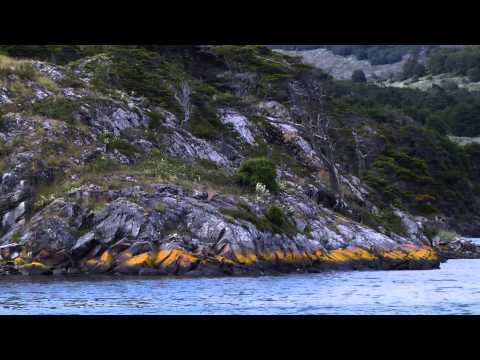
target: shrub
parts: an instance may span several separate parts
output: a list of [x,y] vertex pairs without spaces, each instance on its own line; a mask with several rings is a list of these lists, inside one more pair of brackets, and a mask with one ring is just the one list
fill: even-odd
[[389,232],[397,234],[401,236],[406,236],[407,232],[400,218],[390,209],[386,209],[377,217],[381,225],[383,225]]
[[16,75],[23,79],[35,80],[34,79],[37,75],[37,73],[30,62],[25,60],[17,60],[4,55],[0,55],[0,76]]
[[28,79],[33,80],[36,76],[36,72],[31,63],[26,61],[20,61],[16,67],[15,68],[15,74],[24,79]]
[[304,229],[303,233],[307,238],[311,239],[312,237],[312,230],[313,232],[311,225],[309,224],[307,224]]
[[163,58],[160,54],[135,46],[113,46],[106,49],[108,55],[111,60],[111,64],[100,64],[90,63],[89,66],[93,74],[92,83],[94,86],[102,90],[106,90],[116,88],[145,97],[156,104],[163,106],[171,110],[175,110],[176,104],[172,92],[167,83],[169,81],[176,81],[184,75],[183,69],[175,63],[170,63]]
[[192,134],[196,137],[208,140],[214,140],[218,138],[220,131],[214,127],[211,123],[205,120],[198,120],[194,119],[189,125],[189,129]]
[[236,175],[238,184],[248,188],[253,191],[255,190],[257,184],[261,183],[265,185],[270,192],[277,192],[279,188],[276,179],[276,168],[274,163],[268,159],[264,158],[254,158],[244,161],[241,165]]
[[255,214],[248,210],[243,208],[238,208],[236,209],[221,209],[222,213],[231,217],[235,219],[240,219],[252,223],[258,230],[268,232],[266,231],[273,232],[272,226],[267,219],[263,217],[259,217]]
[[467,75],[468,77],[471,82],[480,82],[480,68],[476,67],[476,68],[469,69],[467,72]]
[[224,124],[223,124],[218,115],[214,106],[207,102],[199,102],[198,99],[194,99],[193,105],[195,106],[193,113],[187,128],[194,136],[209,140],[213,140],[217,139],[228,131],[228,127]]
[[437,228],[430,226],[424,226],[423,230],[423,234],[431,241],[437,236],[439,231]]
[[91,163],[86,167],[87,173],[106,173],[118,170],[121,168],[120,164],[108,158],[101,157],[92,163]]
[[21,240],[22,234],[19,230],[17,231],[12,235],[11,240],[14,243],[19,242]]
[[451,80],[442,80],[440,84],[440,85],[444,90],[449,91],[454,91],[458,89],[458,84],[455,82]]
[[267,211],[266,216],[272,223],[280,227],[284,226],[286,223],[286,217],[282,209],[275,205],[272,205]]
[[298,232],[296,227],[289,219],[284,213],[282,209],[276,205],[272,205],[266,212],[266,217],[272,225],[274,232],[278,233],[282,233],[287,235],[291,237],[295,236]]
[[367,81],[367,79],[364,72],[361,70],[355,70],[352,75],[352,81],[356,83],[366,83]]
[[78,109],[78,102],[72,99],[61,97],[49,97],[43,101],[36,103],[33,107],[34,113],[57,120],[61,120],[69,122],[75,122],[74,114]]
[[153,111],[149,113],[150,120],[149,125],[149,129],[154,130],[158,130],[161,126],[161,115],[158,113]]
[[126,140],[108,133],[105,133],[100,136],[100,141],[106,145],[108,151],[112,151],[117,150],[121,153],[125,155],[132,155],[139,151],[135,146],[131,144]]
[[457,235],[456,233],[444,230],[440,230],[437,235],[439,238],[441,243],[446,243],[454,241],[456,239]]
[[60,90],[58,85],[52,80],[51,79],[44,76],[40,76],[39,78],[38,76],[37,82],[39,85],[50,91],[54,93],[58,93]]
[[24,99],[28,98],[32,96],[33,96],[33,90],[28,87],[20,81],[15,81],[10,85],[10,89],[17,98]]
[[252,212],[246,207],[242,206],[241,208],[233,209],[221,209],[222,213],[236,219],[246,220],[256,226],[258,230],[266,232],[285,234],[291,237],[295,236],[298,232],[296,228],[288,219],[281,209],[273,204],[267,211],[266,216],[258,216]]

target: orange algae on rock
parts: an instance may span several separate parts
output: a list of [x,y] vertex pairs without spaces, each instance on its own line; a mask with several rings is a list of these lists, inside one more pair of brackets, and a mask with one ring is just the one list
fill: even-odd
[[255,254],[251,253],[243,254],[237,251],[238,252],[234,252],[234,255],[238,263],[245,265],[251,265],[258,262],[258,258]]
[[123,265],[128,267],[141,266],[148,266],[152,265],[153,261],[152,262],[153,259],[151,253],[147,252],[148,253],[143,253],[134,257],[133,257],[126,261]]
[[100,258],[99,263],[99,265],[110,265],[113,261],[113,256],[109,250],[108,250],[104,252]]
[[188,267],[198,262],[199,258],[186,251],[180,249],[166,250],[165,249],[159,251],[154,262],[156,266],[157,265],[161,265],[163,267],[167,268],[175,264],[177,264],[182,267]]
[[89,266],[90,267],[96,266],[98,264],[98,260],[94,259],[89,259],[91,260],[87,260],[85,263],[85,265]]
[[381,256],[385,259],[397,261],[400,260],[405,260],[407,257],[407,252],[400,250],[394,250],[392,251],[387,251],[382,253]]
[[322,256],[322,260],[329,262],[340,263],[355,261],[373,261],[377,259],[373,254],[364,249],[356,247],[348,248],[337,249],[333,250]]
[[412,259],[417,260],[430,260],[437,261],[438,259],[438,255],[435,250],[434,250],[430,247],[422,247],[424,248],[420,248],[415,251],[409,253],[409,257]]
[[26,264],[26,262],[23,258],[19,257],[18,257],[14,260],[14,264],[17,266],[21,266]]
[[381,254],[381,256],[385,259],[397,261],[402,261],[411,260],[420,261],[424,260],[431,261],[438,261],[438,255],[434,249],[430,247],[421,247],[409,246],[399,250],[388,251]]
[[47,266],[45,264],[38,262],[31,262],[33,263],[26,264],[21,267],[24,269],[47,269]]

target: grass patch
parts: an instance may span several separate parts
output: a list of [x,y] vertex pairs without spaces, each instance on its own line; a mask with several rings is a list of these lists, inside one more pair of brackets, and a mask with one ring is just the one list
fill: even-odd
[[79,105],[78,100],[63,97],[56,96],[50,97],[40,102],[35,103],[32,110],[34,114],[38,114],[52,119],[65,121],[72,123],[75,121],[75,114],[78,109]]
[[89,173],[97,174],[101,174],[115,172],[121,169],[123,167],[119,163],[111,159],[103,157],[102,157],[89,164],[85,166],[85,170]]
[[56,93],[56,94],[60,92],[60,89],[56,82],[44,76],[41,76],[36,79],[37,84],[51,92]]
[[284,234],[291,237],[295,236],[298,232],[296,228],[290,222],[281,209],[274,205],[269,208],[264,216],[259,216],[249,210],[245,205],[237,208],[224,208],[219,210],[224,214],[234,219],[239,219],[252,223],[260,231],[280,234]]
[[14,94],[15,97],[22,101],[33,96],[33,90],[25,85],[23,82],[17,80],[17,81],[12,82],[9,86],[10,91]]
[[108,133],[104,133],[100,137],[101,142],[106,145],[108,151],[112,151],[116,150],[123,154],[127,156],[131,156],[139,152],[139,149],[135,146],[131,144],[126,140]]
[[18,60],[4,55],[0,55],[0,77],[7,77],[11,75],[15,75],[25,80],[35,80],[37,73],[33,67],[31,61],[25,60]]

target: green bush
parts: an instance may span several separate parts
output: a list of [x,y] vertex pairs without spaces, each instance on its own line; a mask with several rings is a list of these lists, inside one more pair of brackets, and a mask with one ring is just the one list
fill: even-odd
[[138,152],[138,150],[135,146],[131,144],[126,140],[108,133],[105,133],[100,136],[100,141],[106,145],[108,151],[118,150],[121,153],[127,156],[132,155]]
[[10,89],[15,96],[17,98],[21,100],[19,101],[23,101],[33,96],[33,90],[25,85],[23,82],[19,81],[15,81],[11,84],[10,85]]
[[437,235],[440,239],[440,242],[444,243],[448,243],[454,241],[457,237],[458,236],[456,233],[449,231],[443,230],[439,230],[441,231],[438,231]]
[[267,211],[266,216],[272,223],[280,227],[282,227],[286,222],[286,218],[284,214],[282,209],[275,205],[272,205]]
[[260,183],[265,185],[270,192],[277,192],[279,188],[276,179],[276,167],[274,163],[268,159],[264,158],[252,158],[254,159],[245,160],[241,165],[236,175],[237,183],[242,186],[249,188],[251,190],[255,190],[257,184]]
[[88,173],[95,173],[93,174],[102,173],[106,173],[116,171],[120,169],[121,165],[113,160],[112,160],[108,158],[101,157],[86,166],[86,169]]
[[189,129],[192,135],[196,137],[208,140],[214,140],[219,137],[220,131],[216,128],[209,122],[206,120],[194,119],[189,125]]
[[400,218],[390,209],[386,209],[378,216],[378,220],[380,224],[386,228],[389,232],[397,234],[401,236],[406,236],[407,232]]
[[160,54],[135,46],[113,46],[107,49],[107,53],[113,62],[109,65],[92,63],[88,64],[93,75],[92,82],[94,86],[102,90],[106,90],[116,88],[145,97],[154,103],[167,108],[172,111],[176,110],[177,105],[168,82],[178,82],[184,75],[183,69],[176,63],[166,61]]
[[75,122],[74,115],[77,110],[79,106],[78,101],[73,99],[61,97],[50,97],[33,105],[33,112],[40,115],[57,120],[61,120],[69,122]]
[[153,112],[153,111],[149,113],[150,121],[149,125],[149,129],[154,130],[158,130],[161,126],[161,115],[156,112]]
[[37,74],[31,63],[27,62],[19,62],[15,69],[15,74],[24,79],[26,79],[33,80]]
[[467,75],[470,81],[473,82],[480,82],[480,68],[478,67],[470,69],[467,71]]
[[364,72],[361,70],[355,70],[352,75],[352,81],[356,83],[366,83],[367,81],[367,79]]
[[243,208],[238,208],[236,209],[222,209],[220,210],[222,213],[231,217],[234,219],[240,219],[252,223],[258,230],[266,232],[273,232],[273,229],[270,223],[267,219],[263,217],[259,217],[255,214],[248,210]]
[[246,220],[256,226],[258,230],[266,232],[281,234],[285,234],[291,237],[295,236],[298,232],[296,228],[288,219],[281,209],[274,205],[269,208],[264,216],[258,216],[249,210],[245,205],[235,209],[221,209],[222,213],[236,219]]

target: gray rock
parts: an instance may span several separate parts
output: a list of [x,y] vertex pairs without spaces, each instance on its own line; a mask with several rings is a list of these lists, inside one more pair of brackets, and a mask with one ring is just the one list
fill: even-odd
[[72,249],[72,254],[76,256],[77,257],[81,257],[87,253],[97,242],[95,240],[95,235],[93,232],[89,232],[78,239]]
[[183,159],[191,161],[200,159],[213,161],[219,165],[227,167],[231,166],[231,162],[223,155],[215,150],[213,146],[208,142],[204,140],[196,138],[187,132],[183,132],[175,131],[174,133],[163,135],[163,144],[168,154]]
[[118,199],[112,203],[95,216],[94,222],[96,224],[94,228],[95,236],[100,242],[106,245],[112,244],[114,241],[123,237],[128,237],[133,239],[137,238],[143,225],[146,221],[145,212],[140,206],[124,199]]
[[3,228],[8,231],[10,229],[25,215],[26,209],[26,202],[24,201],[19,204],[15,209],[9,212],[8,212],[3,216],[2,223]]
[[254,134],[252,130],[252,126],[248,119],[248,118],[237,112],[232,110],[227,109],[221,111],[221,118],[223,123],[226,124],[232,125],[233,127],[239,135],[243,142],[250,145],[255,145],[255,139]]

